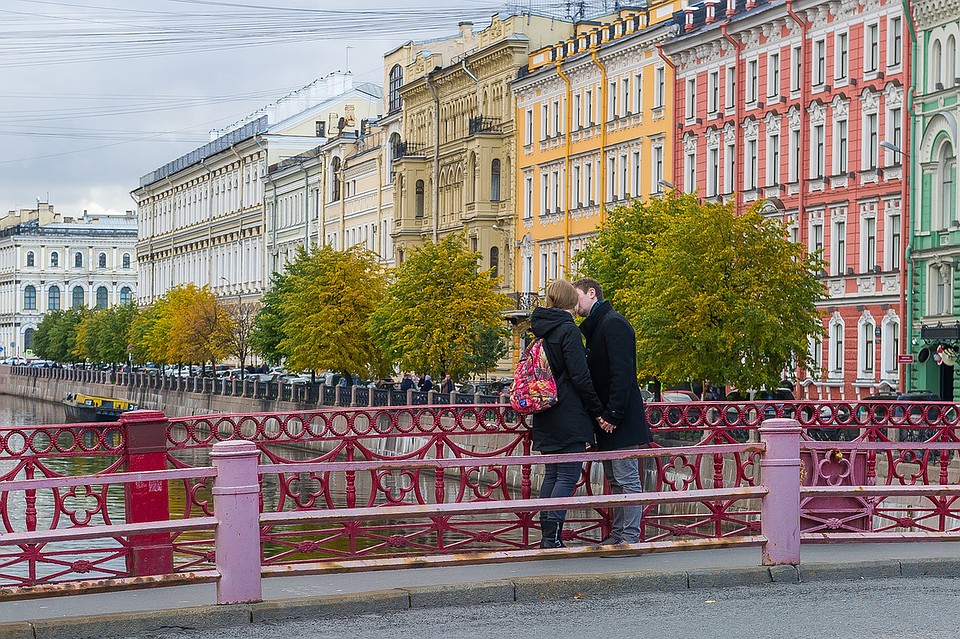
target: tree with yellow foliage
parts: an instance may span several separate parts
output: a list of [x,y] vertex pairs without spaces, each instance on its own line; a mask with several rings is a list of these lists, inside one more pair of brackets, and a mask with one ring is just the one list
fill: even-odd
[[371,323],[374,334],[392,359],[404,370],[428,374],[439,380],[445,373],[456,379],[462,379],[491,370],[506,352],[508,331],[500,312],[511,306],[509,299],[495,290],[498,280],[487,271],[478,271],[479,254],[467,249],[463,235],[452,235],[437,243],[429,242],[417,249],[396,270],[385,301],[372,316]]

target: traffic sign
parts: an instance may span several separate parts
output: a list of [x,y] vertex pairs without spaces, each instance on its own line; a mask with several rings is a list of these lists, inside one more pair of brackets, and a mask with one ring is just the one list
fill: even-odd
[[898,355],[897,362],[903,364],[912,364],[915,360],[914,355],[910,354],[906,355],[902,354]]

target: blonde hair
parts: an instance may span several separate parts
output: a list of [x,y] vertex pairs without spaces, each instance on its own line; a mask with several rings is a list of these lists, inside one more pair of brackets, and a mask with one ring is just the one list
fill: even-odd
[[576,288],[568,281],[561,279],[553,282],[548,285],[544,301],[544,307],[549,308],[559,308],[563,310],[570,311],[576,307],[578,302],[578,296]]

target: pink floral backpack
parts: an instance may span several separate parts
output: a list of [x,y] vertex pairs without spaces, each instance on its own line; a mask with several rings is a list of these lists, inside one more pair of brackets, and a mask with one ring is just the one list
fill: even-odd
[[516,366],[509,393],[511,407],[519,414],[528,415],[541,412],[557,404],[558,398],[557,384],[546,355],[543,340],[537,337],[527,348],[521,356]]

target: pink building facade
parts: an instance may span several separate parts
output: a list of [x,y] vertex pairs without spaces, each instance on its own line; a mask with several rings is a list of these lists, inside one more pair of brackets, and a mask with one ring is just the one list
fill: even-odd
[[733,201],[741,212],[760,202],[766,214],[782,218],[792,239],[823,255],[826,265],[822,277],[830,295],[821,306],[823,338],[810,344],[819,371],[797,370],[798,398],[851,400],[902,387],[903,376],[897,361],[904,337],[903,251],[908,228],[902,149],[908,148],[904,86],[909,67],[909,48],[900,1],[882,0],[799,2],[730,0],[725,3],[710,0],[677,12],[678,35],[662,46],[661,55],[676,69],[674,163],[671,182],[679,189],[698,192],[703,199]]

